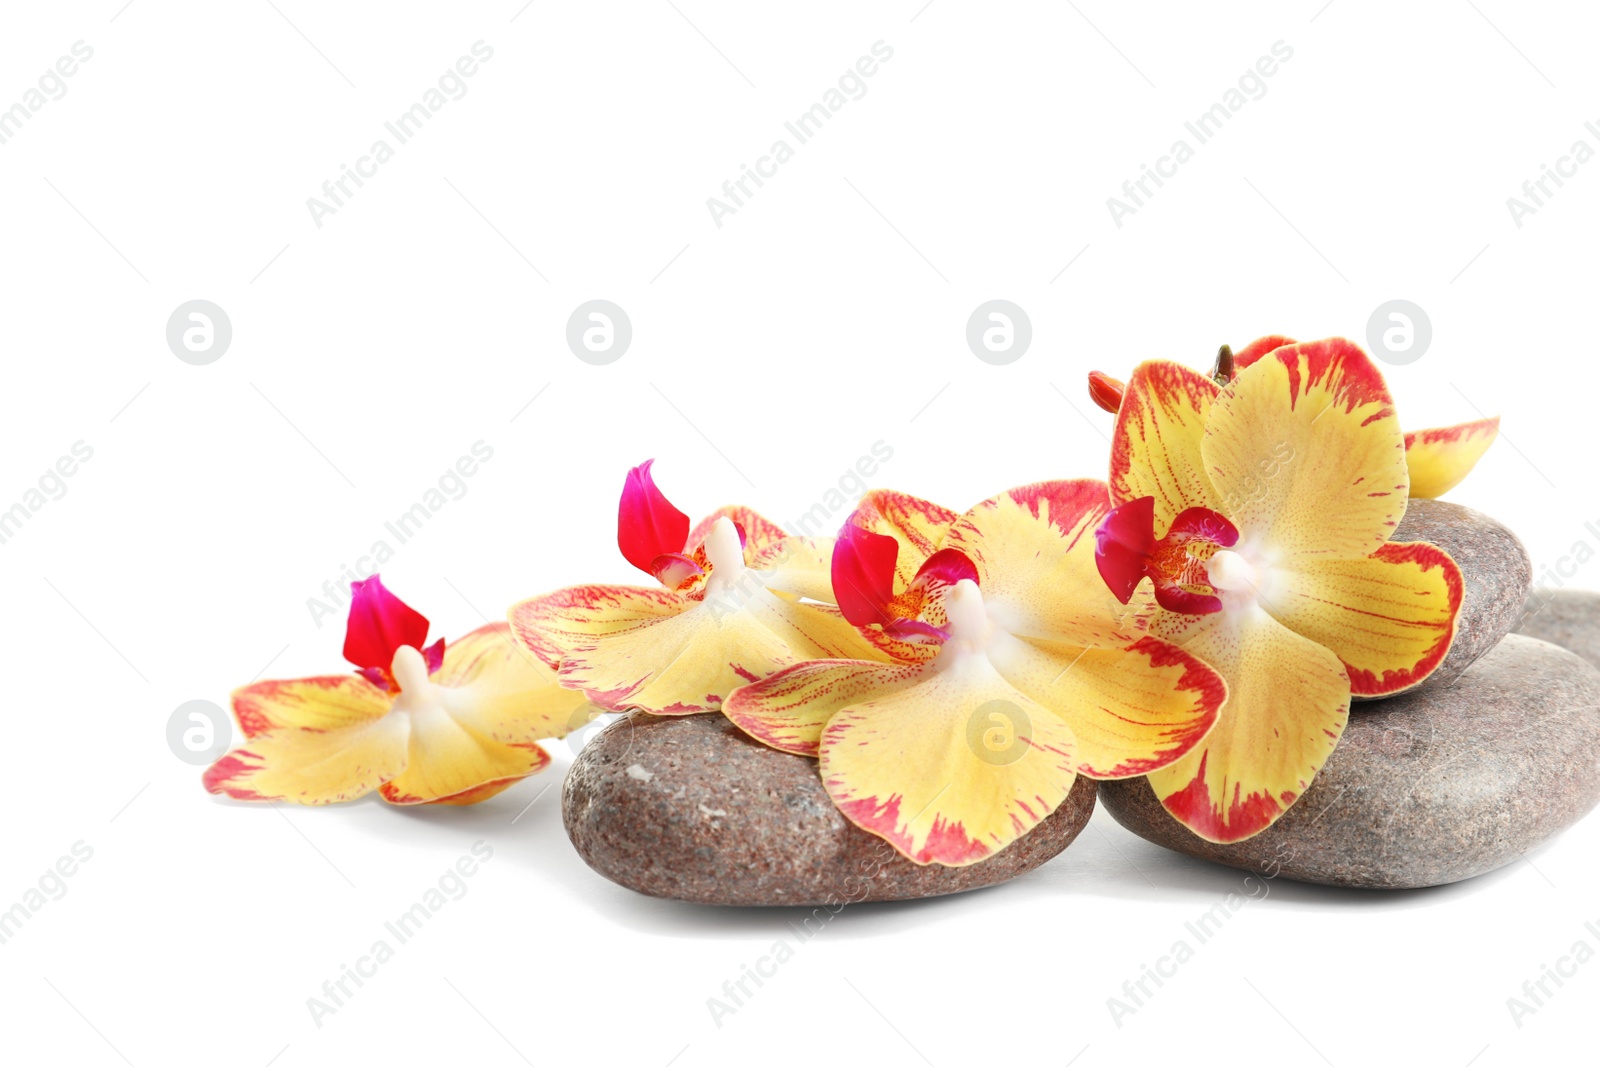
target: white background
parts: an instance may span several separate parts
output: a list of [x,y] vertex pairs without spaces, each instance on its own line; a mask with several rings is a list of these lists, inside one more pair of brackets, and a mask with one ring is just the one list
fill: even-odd
[[[1131,1063],[1162,1053],[1201,1062],[1511,1064],[1582,1054],[1592,1039],[1600,963],[1587,966],[1519,1029],[1505,1001],[1599,922],[1600,820],[1499,873],[1443,890],[1373,895],[1274,883],[1120,1028],[1105,1004],[1245,877],[1133,839],[1101,813],[1068,852],[1026,879],[967,897],[847,909],[719,1028],[705,1002],[790,930],[791,912],[700,908],[635,896],[587,870],[560,829],[557,767],[477,808],[399,811],[376,802],[290,811],[211,799],[164,739],[172,709],[252,680],[340,670],[341,617],[318,627],[307,605],[480,439],[494,457],[383,569],[385,581],[453,638],[529,594],[577,581],[635,580],[614,546],[615,501],[625,468],[652,455],[667,494],[693,515],[738,500],[785,520],[808,509],[879,439],[894,449],[876,481],[963,508],[1016,483],[1104,472],[1109,420],[1084,398],[1084,372],[1164,356],[1206,367],[1217,345],[1271,332],[1363,338],[1372,309],[1395,297],[1417,302],[1433,321],[1431,349],[1389,376],[1410,429],[1502,413],[1506,432],[1456,498],[1515,525],[1542,569],[1593,542],[1594,292],[1600,161],[1585,167],[1519,229],[1505,202],[1600,119],[1594,14],[1575,4],[1321,2],[1232,4],[737,4],[690,0],[315,4],[302,0],[8,5],[0,35],[0,108],[12,105],[79,39],[94,55],[0,150],[0,345],[5,361],[0,508],[11,506],[80,439],[94,455],[0,552],[0,641],[6,668],[0,909],[17,901],[78,840],[94,855],[0,952],[4,1059],[94,1064],[571,1063]],[[480,838],[495,854],[434,922],[319,1028],[305,1005]],[[495,50],[466,88],[319,229],[305,206],[480,39]],[[1143,208],[1116,227],[1105,205],[1281,39],[1294,56]],[[881,39],[894,57],[720,229],[705,205]],[[568,314],[593,297],[618,302],[633,320],[633,345],[609,367],[581,363],[563,341]],[[967,316],[992,297],[1016,301],[1032,317],[1032,347],[1007,367],[979,362],[963,339]],[[163,336],[172,309],[202,297],[231,316],[233,345],[208,367],[180,363]],[[1600,586],[1592,563],[1571,584]]]

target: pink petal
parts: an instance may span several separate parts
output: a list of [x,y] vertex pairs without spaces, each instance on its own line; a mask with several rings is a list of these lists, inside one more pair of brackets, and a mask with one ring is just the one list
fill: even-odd
[[1182,587],[1186,585],[1206,584],[1204,566],[1187,552],[1188,543],[1200,540],[1225,549],[1237,543],[1240,534],[1232,522],[1216,511],[1195,505],[1178,514],[1164,537],[1156,540],[1154,530],[1154,497],[1141,497],[1109,511],[1096,532],[1096,565],[1108,587],[1126,605],[1143,577],[1151,578],[1156,602],[1167,610],[1184,614],[1209,614],[1222,610],[1220,597]]
[[949,634],[947,630],[926,622],[914,619],[897,619],[883,627],[883,632],[892,637],[915,644],[942,643],[948,640]]
[[650,472],[653,458],[633,468],[628,473],[620,500],[618,518],[618,545],[624,557],[638,569],[654,575],[653,562],[663,554],[680,553],[685,549],[691,523],[688,516],[672,505],[656,486]]
[[953,547],[939,550],[929,557],[919,569],[913,582],[913,586],[926,586],[931,579],[951,587],[963,579],[980,584],[979,574],[973,561],[962,551]]
[[398,687],[393,681],[388,668],[364,667],[356,671],[358,675],[380,689],[391,693],[398,692]]
[[352,594],[343,653],[346,659],[356,666],[387,672],[399,646],[409,645],[420,650],[427,636],[429,623],[425,617],[411,608],[384,587],[378,574],[368,579],[351,583]]
[[1135,590],[1148,571],[1150,558],[1156,546],[1154,527],[1154,496],[1143,496],[1113,508],[1105,516],[1095,532],[1097,569],[1111,592],[1124,604],[1129,603]]
[[1223,548],[1230,548],[1237,543],[1239,535],[1237,528],[1226,517],[1211,509],[1199,506],[1186,509],[1175,517],[1165,539],[1174,544],[1181,544],[1197,539],[1211,542]]
[[838,607],[848,622],[856,626],[891,622],[885,607],[894,596],[895,566],[899,549],[896,539],[887,535],[873,533],[849,522],[841,531],[835,543],[831,567],[833,591]]

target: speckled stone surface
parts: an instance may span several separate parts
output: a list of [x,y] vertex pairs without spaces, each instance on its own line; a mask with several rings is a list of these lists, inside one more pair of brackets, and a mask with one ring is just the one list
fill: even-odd
[[1430,541],[1447,550],[1463,572],[1464,595],[1455,638],[1445,660],[1417,689],[1448,685],[1517,626],[1532,582],[1532,565],[1524,545],[1510,529],[1489,516],[1454,503],[1427,499],[1412,499],[1391,541]]
[[823,789],[815,760],[779,752],[748,739],[720,714],[660,718],[634,713],[613,723],[586,745],[568,773],[563,790],[563,816],[570,839],[589,866],[612,881],[645,894],[707,904],[812,906],[939,896],[1006,882],[1060,854],[1087,824],[1095,805],[1096,783],[1080,776],[1064,804],[1027,836],[983,862],[963,868],[919,866],[903,858],[879,838],[855,827],[838,812]]
[[1535,590],[1528,596],[1524,614],[1516,632],[1554,643],[1573,652],[1600,667],[1600,593],[1583,590],[1566,590],[1542,588]]
[[1431,688],[1355,707],[1341,742],[1302,798],[1271,829],[1232,846],[1208,843],[1188,832],[1161,807],[1146,779],[1101,783],[1100,799],[1119,823],[1141,837],[1180,852],[1260,874],[1328,885],[1373,888],[1410,888],[1450,883],[1498,869],[1577,821],[1600,801],[1600,670],[1564,649],[1526,636],[1510,635],[1448,688]]

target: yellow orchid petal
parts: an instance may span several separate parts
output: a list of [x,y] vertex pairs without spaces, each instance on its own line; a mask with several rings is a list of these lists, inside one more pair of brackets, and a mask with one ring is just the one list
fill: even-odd
[[1305,790],[1336,745],[1347,721],[1351,690],[1342,664],[1333,652],[1285,627],[1260,607],[1251,607],[1207,616],[1207,624],[1191,632],[1183,649],[1217,669],[1228,686],[1228,700],[1216,725],[1203,742],[1174,764],[1149,774],[1149,781],[1169,812],[1205,840],[1224,843],[1246,839],[1269,827]]
[[[708,579],[693,595],[618,587],[588,587],[578,599],[554,593],[528,611],[513,608],[513,628],[521,639],[566,648],[560,669],[562,685],[583,690],[597,703],[612,710],[638,710],[669,715],[718,710],[727,693],[798,661],[822,658],[883,658],[833,607],[801,603],[766,587],[764,573],[745,566],[733,522],[722,516],[705,542],[711,569]],[[534,620],[525,637],[518,620]]]
[[1077,741],[1078,771],[1090,777],[1106,779],[1140,776],[1176,762],[1203,740],[1216,723],[1228,692],[1220,676],[1193,655],[1168,643],[1146,637],[1126,649],[1092,649],[1032,638],[994,641],[987,653],[996,670],[1011,686],[1066,721]]
[[249,738],[271,730],[290,728],[328,730],[365,723],[383,717],[389,710],[394,697],[356,673],[278,681],[269,680],[242,687],[231,694],[233,712],[244,735]]
[[792,597],[809,599],[824,604],[833,604],[835,600],[832,588],[831,565],[834,539],[830,537],[787,537],[770,543],[759,553],[749,557],[747,545],[747,560],[750,567],[761,572],[764,584],[775,592]]
[[473,722],[470,715],[457,715],[440,708],[413,713],[407,766],[380,787],[383,799],[398,805],[475,802],[488,798],[513,783],[545,768],[552,760],[536,742],[504,743]]
[[857,660],[822,659],[794,664],[758,682],[735,689],[722,705],[723,714],[753,738],[775,748],[800,755],[817,756],[823,729],[835,714],[856,701],[886,696],[923,678],[922,668],[916,664],[882,663]]
[[1430,674],[1448,654],[1463,596],[1462,574],[1446,551],[1427,542],[1405,543],[1388,542],[1371,558],[1356,560],[1309,560],[1281,570],[1263,606],[1288,628],[1334,652],[1344,664],[1355,696],[1387,696],[1415,686]]
[[1366,558],[1385,543],[1405,513],[1408,483],[1403,438],[1383,376],[1359,347],[1343,338],[1282,346],[1240,371],[1216,400],[1200,451],[1224,512],[1239,530],[1241,552],[1260,547],[1275,562],[1295,557]]
[[1409,495],[1418,498],[1437,498],[1456,486],[1467,476],[1497,437],[1500,420],[1498,416],[1446,427],[1423,430],[1404,434],[1410,485]]
[[246,800],[282,801],[301,804],[327,804],[350,800],[365,795],[406,769],[409,725],[404,716],[386,715],[379,718],[330,729],[273,728],[257,734],[208,769],[203,782],[209,792]]
[[556,673],[515,642],[508,622],[492,622],[446,645],[442,664],[431,680],[449,691],[445,701],[453,714],[501,744],[522,744],[563,736],[588,719],[578,713],[588,702],[584,694],[562,686]]
[[1106,484],[1091,478],[1045,482],[1017,488],[977,505],[952,524],[942,547],[962,551],[975,565],[985,605],[996,624],[1012,634],[1068,641],[1078,646],[1123,647],[1135,637],[1116,622],[1125,612],[1101,577],[1095,563],[1095,530],[1109,507]]
[[825,786],[840,811],[858,826],[881,837],[914,863],[965,866],[979,861],[1008,846],[1052,813],[1072,788],[1079,760],[1072,731],[1064,722],[1008,685],[982,657],[972,656],[943,671],[924,665],[919,682],[839,711],[823,732],[819,765]]
[[569,732],[572,712],[583,706],[580,696],[560,687],[549,670],[510,640],[506,624],[490,624],[462,638],[453,660],[447,644],[445,661],[431,678],[415,649],[397,649],[392,671],[400,688],[393,715],[407,717],[411,723],[406,769],[381,786],[383,798],[394,804],[473,803],[493,795],[499,788],[543,769],[551,761],[537,741]]
[[[596,643],[573,650],[562,665],[562,684],[584,690],[592,700],[611,710],[640,710],[669,716],[719,710],[723,699],[735,689],[802,660],[833,658],[882,658],[834,609],[796,603],[755,584],[747,590],[723,595],[710,588],[704,601],[683,600],[679,613],[625,630],[612,631]],[[615,610],[629,612],[627,597],[617,597]]]
[[568,652],[575,647],[587,647],[614,634],[620,634],[673,616],[682,611],[687,599],[672,590],[656,587],[593,585],[561,589],[517,603],[507,613],[514,639],[552,669],[557,671]]
[[1148,361],[1137,366],[1127,384],[1114,429],[1109,485],[1112,503],[1118,505],[1146,496],[1154,496],[1156,526],[1164,531],[1178,514],[1194,505],[1218,509],[1218,500],[1201,457],[1201,445],[1218,387],[1209,377],[1171,361]]

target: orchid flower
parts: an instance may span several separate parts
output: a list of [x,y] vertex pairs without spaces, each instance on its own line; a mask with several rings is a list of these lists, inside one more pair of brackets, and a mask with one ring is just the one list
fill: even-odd
[[[1444,427],[1404,433],[1404,445],[1409,473],[1409,497],[1437,499],[1458,485],[1472,470],[1497,437],[1500,419],[1496,416]],[[1283,335],[1269,335],[1257,339],[1236,354],[1225,345],[1213,371],[1213,378],[1219,386],[1226,385],[1231,376],[1279,348],[1297,343]],[[1116,415],[1122,401],[1125,386],[1122,382],[1099,371],[1089,373],[1090,398],[1104,410]]]
[[1024,835],[1058,808],[1080,773],[1097,779],[1137,776],[1171,765],[1200,743],[1216,721],[1227,692],[1219,676],[1197,658],[1159,638],[1128,631],[1117,622],[1121,609],[1095,572],[1093,532],[1110,508],[1105,483],[1078,479],[1014,488],[959,515],[904,494],[870,493],[837,540],[831,565],[836,597],[846,616],[903,649],[906,657],[893,661],[835,658],[796,664],[733,692],[723,705],[724,714],[752,737],[780,750],[819,758],[824,786],[842,814],[916,863],[964,866],[990,857]]
[[1226,386],[1173,362],[1141,363],[1127,384],[1115,425],[1110,480],[1113,508],[1096,531],[1098,567],[1107,584],[1149,634],[1172,640],[1222,673],[1230,695],[1214,733],[1184,757],[1148,777],[1168,811],[1201,837],[1214,842],[1239,842],[1269,827],[1303,793],[1342,736],[1352,696],[1384,697],[1418,685],[1440,664],[1450,647],[1463,590],[1460,569],[1446,552],[1432,544],[1388,541],[1406,511],[1408,478],[1404,439],[1384,379],[1365,353],[1346,339],[1280,345],[1237,368]]
[[449,644],[442,639],[424,648],[429,622],[386,589],[377,576],[353,583],[344,653],[358,673],[254,683],[232,693],[233,712],[246,741],[209,768],[203,779],[207,790],[240,799],[323,804],[355,799],[377,788],[384,800],[398,804],[474,804],[545,768],[552,760],[536,742],[562,736],[586,720],[583,695],[560,687],[551,671],[516,646],[505,623],[490,623]]
[[619,507],[618,544],[625,558],[660,581],[660,587],[591,585],[566,588],[519,603],[508,614],[516,640],[558,673],[562,684],[582,691],[606,709],[678,715],[718,710],[727,692],[795,662],[832,656],[876,654],[871,645],[829,602],[828,576],[832,538],[795,538],[747,507],[723,507],[694,527],[654,484],[649,461],[628,472]]

